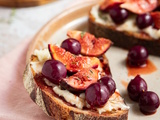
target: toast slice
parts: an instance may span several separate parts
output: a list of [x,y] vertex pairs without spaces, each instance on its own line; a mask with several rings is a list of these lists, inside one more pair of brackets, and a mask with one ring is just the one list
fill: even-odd
[[[53,52],[50,52],[50,51],[49,47],[48,49],[40,50],[35,50],[34,54],[31,57],[29,62],[26,67],[23,78],[24,85],[31,98],[37,105],[41,107],[46,114],[57,120],[126,120],[128,119],[128,115],[129,107],[127,106],[117,90],[112,95],[109,99],[108,101],[103,107],[91,109],[89,105],[86,101],[85,99],[85,95],[84,93],[78,94],[73,93],[63,88],[63,89],[58,85],[52,83],[43,76],[41,71],[42,71],[43,64],[48,60],[53,59],[53,55],[52,57]],[[111,76],[111,74],[108,60],[104,54],[101,59],[102,60],[99,60],[100,64],[99,65],[96,69],[100,70],[101,71],[101,75],[102,77],[105,71],[105,75]],[[97,59],[96,56],[95,59]]]
[[[112,42],[113,40],[114,45],[120,47],[127,49],[129,49],[135,45],[141,45],[146,47],[149,53],[150,54],[158,56],[160,56],[160,41],[159,32],[160,30],[154,29],[151,27],[141,30],[135,25],[135,21],[134,21],[136,16],[130,16],[124,23],[119,25],[115,24],[114,23],[109,15],[100,11],[100,5],[94,5],[90,11],[89,16],[89,32],[93,34],[97,37],[102,37],[110,39]],[[159,34],[158,35],[158,36],[155,35]]]
[[29,62],[24,73],[24,75],[23,79],[24,85],[29,94],[31,98],[37,105],[41,107],[46,114],[52,117],[56,120],[127,120],[128,118],[128,110],[122,110],[107,112],[100,114],[96,111],[82,109],[76,108],[77,107],[71,105],[65,101],[53,92],[52,87],[46,85],[46,83],[40,79],[39,78],[34,70],[31,65],[31,62],[34,62],[32,61],[38,58],[32,58],[32,59],[30,63]]

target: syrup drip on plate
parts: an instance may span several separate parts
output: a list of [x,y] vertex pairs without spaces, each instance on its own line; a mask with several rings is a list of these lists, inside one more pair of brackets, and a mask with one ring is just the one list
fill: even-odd
[[127,61],[128,76],[136,76],[138,74],[150,74],[156,71],[157,69],[157,67],[149,60],[147,60],[146,64],[140,67],[134,67],[129,65]]
[[125,80],[121,80],[121,84],[127,89],[128,85],[128,82],[124,81]]

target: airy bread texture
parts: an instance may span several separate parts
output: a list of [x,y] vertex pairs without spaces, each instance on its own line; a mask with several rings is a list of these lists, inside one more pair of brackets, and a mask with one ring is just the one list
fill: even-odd
[[86,109],[84,110],[83,108],[82,110],[70,105],[61,98],[59,97],[53,92],[52,87],[46,85],[43,81],[36,79],[35,80],[37,74],[32,67],[30,63],[34,61],[37,61],[37,58],[34,56],[32,56],[31,60],[26,67],[26,70],[25,70],[23,79],[24,85],[29,94],[31,98],[37,105],[41,107],[46,114],[52,117],[56,120],[127,120],[128,118],[128,110],[121,110],[108,112],[100,114],[97,112],[92,110]]
[[[127,49],[130,49],[132,46],[137,45],[141,45],[146,47],[149,53],[150,54],[158,56],[160,56],[160,39],[155,39],[147,34],[146,34],[143,32],[137,32],[125,31],[121,31],[117,30],[117,26],[110,24],[104,24],[97,22],[96,21],[96,16],[93,15],[90,10],[89,19],[89,32],[97,37],[102,37],[110,39],[114,43],[113,45]],[[98,10],[97,11],[98,13]]]

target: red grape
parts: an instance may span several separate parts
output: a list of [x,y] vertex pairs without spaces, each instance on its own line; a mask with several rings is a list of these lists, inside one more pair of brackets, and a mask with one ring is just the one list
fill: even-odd
[[42,70],[42,75],[44,75],[44,77],[45,77],[51,82],[55,84],[59,84],[59,83],[61,79],[61,78],[65,78],[67,74],[67,71],[64,65],[60,61],[54,60],[47,60],[44,64]]
[[105,85],[99,83],[95,83],[91,85],[86,89],[85,96],[86,96],[86,100],[91,107],[100,107],[104,105],[108,100],[110,95],[109,91]]
[[100,79],[101,84],[104,84],[108,89],[110,93],[110,96],[114,93],[116,89],[116,85],[114,81],[111,77],[110,77],[105,76]]
[[139,99],[139,103],[140,111],[141,109],[142,113],[147,114],[151,114],[155,112],[156,112],[157,108],[158,108],[160,103],[158,95],[156,93],[149,91],[145,92],[143,92],[140,97]]
[[65,49],[65,50],[70,52],[76,55],[80,54],[81,52],[81,45],[79,41],[75,39],[71,38],[69,38],[67,39],[62,42],[61,47]]
[[141,78],[140,75],[138,75],[133,79],[131,80],[129,84],[127,89],[128,91],[129,96],[132,100],[137,101],[138,101],[141,93],[147,91],[147,84],[144,79]]
[[109,9],[109,13],[112,19],[116,24],[120,24],[124,22],[128,17],[128,11],[125,9],[119,7],[119,5],[115,5],[113,6]]
[[134,66],[140,66],[145,64],[147,60],[148,56],[148,52],[146,48],[142,46],[138,45],[133,47],[129,50],[128,57],[128,59],[129,65]]
[[153,23],[153,19],[151,15],[147,13],[145,14],[137,15],[136,19],[136,23],[139,28],[142,29],[147,27],[151,25],[153,25],[154,21]]

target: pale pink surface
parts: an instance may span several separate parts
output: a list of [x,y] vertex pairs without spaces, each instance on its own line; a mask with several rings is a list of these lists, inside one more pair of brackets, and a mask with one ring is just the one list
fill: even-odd
[[20,44],[17,48],[6,55],[0,59],[0,120],[51,120],[51,118],[46,115],[30,98],[29,95],[25,89],[23,83],[23,74],[25,67],[26,54],[28,47],[30,41],[28,40]]

